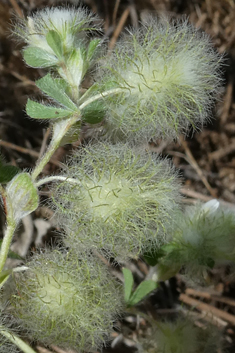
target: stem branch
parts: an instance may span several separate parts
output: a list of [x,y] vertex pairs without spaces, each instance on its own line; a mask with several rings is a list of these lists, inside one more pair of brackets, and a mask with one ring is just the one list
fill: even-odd
[[0,273],[1,273],[4,267],[8,254],[9,250],[16,227],[16,223],[14,222],[8,222],[7,228],[1,245],[0,254]]
[[0,328],[0,334],[4,336],[10,341],[13,343],[21,350],[25,353],[36,353],[33,349],[16,335],[11,332],[6,331],[6,329],[1,327]]
[[79,106],[80,111],[81,110],[85,108],[88,105],[95,101],[105,97],[111,95],[122,93],[123,93],[124,90],[121,88],[116,88],[98,94],[93,96],[88,99],[83,103]]
[[52,156],[59,146],[61,141],[71,126],[78,121],[79,118],[77,114],[76,114],[68,119],[63,119],[57,122],[54,126],[53,135],[50,143],[45,153],[42,158],[38,160],[37,164],[33,172],[32,173],[32,180],[35,180],[42,171],[44,167],[49,161]]
[[65,181],[72,184],[80,184],[80,183],[77,179],[71,178],[64,176],[49,176],[51,177],[47,177],[42,179],[35,183],[36,187],[39,187],[43,185],[44,184],[57,180],[61,181]]

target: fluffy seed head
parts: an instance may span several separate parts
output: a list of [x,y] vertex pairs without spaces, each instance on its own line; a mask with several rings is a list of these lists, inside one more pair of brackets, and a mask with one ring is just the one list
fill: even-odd
[[176,321],[172,322],[168,321],[164,322],[157,322],[155,327],[153,328],[153,332],[152,336],[147,340],[143,342],[139,349],[140,353],[212,353],[216,353],[218,348],[221,347],[221,335],[217,329],[213,327],[207,327],[200,328],[193,325],[189,318],[183,318],[179,317]]
[[199,204],[195,206],[191,206],[187,208],[185,213],[180,215],[177,224],[177,228],[171,246],[171,250],[167,256],[162,259],[162,264],[169,268],[177,266],[179,267],[183,266],[187,275],[191,277],[200,279],[204,273],[215,265],[226,264],[235,262],[235,215],[233,211],[228,210],[220,205],[216,199],[203,205]]
[[86,350],[98,347],[103,344],[112,330],[113,322],[117,317],[122,307],[122,294],[116,282],[107,271],[105,266],[98,259],[84,253],[79,255],[74,256],[70,254],[64,255],[55,250],[53,252],[49,252],[35,256],[28,264],[29,269],[25,274],[20,274],[16,277],[17,295],[12,298],[12,303],[14,306],[14,315],[18,317],[24,328],[27,328],[33,339],[38,340],[47,344],[57,344],[67,348]]
[[179,191],[179,184],[176,177],[176,173],[167,160],[160,160],[149,153],[133,150],[124,145],[106,145],[98,143],[79,151],[71,158],[71,163],[66,172],[67,176],[77,180],[77,184],[73,184],[67,181],[57,184],[53,190],[54,206],[59,223],[66,233],[65,241],[68,246],[75,248],[83,246],[90,248],[103,249],[108,253],[123,258],[138,255],[140,251],[165,243],[167,231],[174,225],[174,211],[178,206],[180,200]]
[[105,99],[108,112],[106,122],[106,135],[115,138],[125,138],[136,143],[140,140],[161,137],[177,138],[181,132],[186,133],[191,125],[195,129],[202,126],[208,119],[212,104],[221,84],[220,66],[221,58],[214,50],[208,36],[195,29],[185,20],[170,23],[166,20],[159,20],[149,17],[147,23],[143,23],[138,30],[132,30],[122,37],[116,48],[101,64],[97,77],[97,81],[101,81],[105,84],[121,90],[119,97],[115,96]]

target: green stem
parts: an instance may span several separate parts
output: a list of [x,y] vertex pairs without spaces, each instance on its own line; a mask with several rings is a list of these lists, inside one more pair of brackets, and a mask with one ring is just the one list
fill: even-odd
[[34,181],[42,171],[44,167],[49,161],[52,156],[59,146],[61,141],[65,135],[72,125],[78,121],[78,116],[77,114],[68,119],[62,120],[61,120],[54,125],[53,135],[50,143],[45,153],[42,158],[38,160],[37,164],[31,176],[32,176],[32,180]]
[[15,230],[17,226],[17,222],[14,219],[13,209],[11,203],[7,203],[7,194],[5,189],[0,185],[0,191],[4,206],[7,218],[6,220],[7,222],[7,226],[2,242],[0,250],[0,273],[1,273],[5,265],[12,240]]
[[88,99],[83,103],[79,106],[80,111],[90,104],[95,101],[103,98],[107,96],[117,94],[122,93],[125,91],[121,88],[116,88],[98,94],[93,96]]
[[42,186],[42,185],[56,180],[61,181],[65,181],[72,184],[80,184],[80,183],[77,179],[71,178],[64,176],[49,176],[51,177],[47,177],[42,179],[35,183],[35,186],[38,187]]
[[0,334],[4,336],[10,341],[13,343],[21,350],[25,353],[36,353],[32,348],[16,335],[11,332],[9,332],[4,329],[3,330],[0,326]]
[[9,250],[16,227],[16,223],[11,221],[9,222],[8,223],[7,228],[1,245],[0,254],[0,273],[1,273],[4,267],[8,254]]

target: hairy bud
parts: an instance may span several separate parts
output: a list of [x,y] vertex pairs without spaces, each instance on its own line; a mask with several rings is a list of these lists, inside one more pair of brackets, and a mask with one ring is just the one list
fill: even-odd
[[140,141],[158,137],[177,138],[180,133],[186,133],[191,126],[195,129],[202,126],[208,119],[212,104],[221,84],[220,66],[221,58],[213,48],[208,36],[195,29],[185,20],[170,23],[168,20],[160,20],[150,17],[147,23],[143,23],[138,30],[131,30],[121,38],[114,51],[102,61],[99,72],[96,78],[105,85],[119,90],[119,97],[114,96],[105,98],[106,105],[108,110],[106,122],[106,135],[115,138],[123,138],[136,143]]
[[174,219],[174,212],[177,208],[180,200],[179,191],[179,184],[176,177],[176,172],[167,160],[161,160],[147,152],[133,150],[124,145],[105,145],[100,143],[78,151],[73,157],[66,173],[68,177],[74,178],[78,183],[70,183],[68,179],[56,185],[53,190],[54,206],[58,221],[65,232],[65,243],[72,248],[81,248],[79,247],[102,249],[121,259],[138,255],[140,251],[161,245],[166,242],[166,233],[173,227]]
[[202,279],[204,274],[208,270],[216,265],[234,263],[235,261],[235,216],[234,212],[222,207],[217,200],[212,200],[203,205],[191,206],[187,208],[185,213],[180,214],[178,219],[177,226],[173,240],[169,247],[169,251],[165,258],[163,256],[160,267],[160,278],[164,280],[164,274],[167,269],[184,267],[186,274],[195,279]]
[[221,335],[218,329],[214,327],[203,327],[203,328],[194,326],[190,319],[179,317],[176,321],[172,322],[168,321],[162,322],[157,322],[153,328],[153,332],[152,336],[148,338],[148,340],[143,341],[139,348],[139,353],[212,353],[216,353],[218,348],[221,347]]
[[106,341],[113,326],[113,322],[117,317],[122,307],[122,295],[116,282],[107,271],[106,267],[98,259],[84,253],[79,255],[73,256],[70,254],[64,255],[55,250],[53,252],[49,252],[35,256],[28,264],[29,270],[23,274],[19,274],[15,277],[17,289],[17,295],[12,298],[12,303],[14,307],[14,315],[18,317],[22,323],[23,327],[27,328],[33,339],[38,340],[47,344],[57,344],[67,348],[82,349],[88,350],[94,348],[96,349]]

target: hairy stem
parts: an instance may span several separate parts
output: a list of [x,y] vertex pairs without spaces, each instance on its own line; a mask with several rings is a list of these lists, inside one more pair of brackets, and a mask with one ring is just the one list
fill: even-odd
[[77,114],[68,119],[61,120],[54,125],[53,135],[50,143],[45,153],[42,158],[38,160],[37,164],[33,172],[32,173],[32,180],[35,180],[42,171],[44,167],[49,161],[52,156],[59,146],[61,141],[72,125],[78,121],[79,119],[78,115]]
[[36,187],[38,187],[42,186],[42,185],[56,180],[61,181],[65,181],[72,184],[77,184],[81,183],[77,180],[73,178],[69,178],[65,176],[49,176],[51,177],[47,177],[42,179],[35,183]]
[[0,334],[5,337],[14,344],[21,350],[25,353],[36,353],[33,349],[16,335],[11,332],[9,332],[4,328],[0,327]]
[[114,95],[117,94],[122,93],[125,91],[121,88],[116,88],[98,94],[93,96],[88,99],[83,103],[79,106],[80,111],[90,104],[95,101],[103,98],[110,95]]
[[0,253],[0,273],[1,273],[4,267],[8,254],[9,250],[16,227],[16,223],[12,221],[9,221],[7,227],[1,246]]

